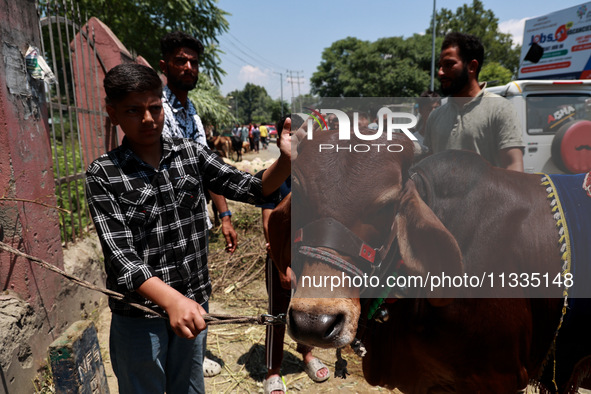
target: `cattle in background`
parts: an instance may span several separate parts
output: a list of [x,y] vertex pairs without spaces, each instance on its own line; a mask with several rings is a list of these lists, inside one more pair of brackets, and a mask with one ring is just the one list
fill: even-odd
[[[471,152],[451,151],[432,156],[411,170],[413,145],[405,136],[395,134],[393,141],[379,140],[371,143],[401,144],[403,152],[389,154],[370,152],[317,151],[319,144],[350,146],[368,141],[338,141],[336,132],[314,134],[314,140],[300,142],[297,158],[292,166],[293,198],[284,200],[271,215],[269,226],[271,253],[284,276],[291,261],[289,228],[300,229],[294,236],[306,238],[307,227],[318,220],[339,223],[356,239],[379,250],[376,259],[384,259],[377,275],[386,275],[398,266],[409,274],[422,275],[444,271],[451,275],[524,272],[558,272],[562,264],[557,246],[559,236],[547,196],[539,175],[519,173],[492,167],[479,156]],[[405,393],[453,392],[458,393],[515,393],[525,389],[531,380],[555,393],[554,379],[560,392],[572,392],[590,371],[588,358],[591,353],[591,336],[587,331],[591,320],[587,311],[582,313],[584,322],[577,325],[565,325],[559,330],[564,301],[561,287],[545,298],[527,298],[529,289],[516,287],[510,294],[513,298],[465,298],[466,293],[444,294],[387,300],[380,308],[382,322],[367,317],[373,301],[361,298],[358,288],[340,288],[334,290],[333,298],[318,296],[311,287],[302,286],[302,277],[339,277],[344,273],[337,265],[360,266],[362,260],[347,253],[348,242],[340,249],[330,237],[316,254],[325,253],[324,260],[302,252],[302,248],[293,251],[300,261],[294,268],[297,286],[288,311],[288,332],[298,342],[324,348],[340,348],[359,338],[368,351],[362,361],[364,376],[370,384],[399,389]],[[326,264],[327,258],[340,264]],[[298,211],[291,216],[291,207]]]
[[242,141],[240,136],[231,136],[231,142],[232,152],[234,152],[236,156],[235,162],[236,160],[237,162],[242,160]]
[[208,145],[212,151],[216,152],[220,157],[226,158],[230,158],[230,155],[232,144],[230,137],[218,135],[216,136],[212,136],[207,138]]
[[251,149],[251,145],[249,141],[243,141],[242,145],[243,153],[248,153]]

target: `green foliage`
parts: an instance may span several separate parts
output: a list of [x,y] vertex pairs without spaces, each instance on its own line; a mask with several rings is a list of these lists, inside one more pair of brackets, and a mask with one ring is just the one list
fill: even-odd
[[[429,87],[431,78],[432,30],[430,26],[424,35],[416,34],[408,38],[398,37],[389,37],[380,39],[374,42],[364,41],[351,37],[336,41],[323,52],[321,62],[311,79],[311,92],[322,97],[400,97],[417,96]],[[456,31],[473,34],[481,39],[485,48],[485,66],[489,63],[497,63],[488,68],[486,76],[505,81],[507,69],[511,75],[515,75],[518,70],[520,47],[514,48],[509,34],[501,33],[498,29],[498,19],[491,10],[486,10],[481,0],[473,0],[472,4],[459,7],[455,13],[444,8],[436,14],[436,33],[435,54],[437,62],[443,37],[449,32]],[[435,91],[440,84],[435,80]]]
[[401,37],[382,38],[374,42],[362,41],[351,37],[335,42],[323,52],[321,63],[311,79],[312,92],[324,97],[400,97],[417,96],[428,87],[430,80],[430,51],[424,50],[431,47],[430,41],[427,37],[416,34],[406,40]]
[[275,122],[279,120],[281,116],[281,107],[284,114],[289,112],[289,106],[280,100],[273,100],[268,94],[265,88],[251,83],[247,83],[243,90],[236,90],[229,93],[228,98],[232,97],[230,100],[230,105],[235,114],[237,113],[237,119],[238,123],[244,124],[252,122],[258,124],[262,123]]
[[479,77],[479,81],[484,82],[488,82],[488,86],[504,85],[510,82],[512,78],[512,74],[511,71],[501,65],[497,62],[487,62],[481,70]]
[[271,101],[270,113],[271,112],[270,118],[267,118],[266,121],[276,123],[281,119],[283,115],[290,113],[290,109],[288,103],[279,99]]
[[[456,31],[474,35],[480,38],[485,48],[485,61],[483,66],[490,62],[496,62],[507,69],[514,75],[516,74],[519,66],[519,55],[521,50],[520,46],[513,47],[513,42],[510,35],[499,31],[498,26],[498,19],[492,10],[486,10],[481,0],[473,0],[471,5],[465,4],[457,9],[455,13],[447,9],[443,8],[436,16],[436,36],[441,37],[450,32]],[[427,31],[427,35],[431,35],[431,27]]]
[[369,42],[352,37],[347,38],[334,42],[331,46],[323,51],[321,64],[318,66],[318,70],[311,76],[311,87],[312,93],[317,93],[321,96],[326,97],[355,96],[359,95],[358,81],[360,77],[357,72],[361,69],[357,65],[357,59],[362,57],[362,52],[368,52]]
[[205,74],[200,74],[198,84],[196,88],[189,92],[189,97],[193,103],[204,125],[213,125],[219,128],[225,126],[229,126],[235,122],[234,116],[230,110],[228,100],[222,96],[217,86],[211,83],[210,79]]
[[[62,124],[55,124],[51,127],[55,130],[55,137],[53,141],[52,150],[54,166],[54,176],[57,181],[67,176],[69,180],[61,182],[56,187],[57,206],[66,210],[71,213],[60,212],[60,225],[62,241],[69,241],[83,235],[90,223],[85,198],[84,176],[85,169],[82,160],[80,145],[77,139],[78,132],[76,127],[72,127],[67,121]],[[55,113],[53,119],[60,119]]]
[[[220,61],[217,36],[229,30],[229,24],[225,16],[229,14],[217,7],[217,0],[73,0],[75,5],[80,8],[81,15],[95,16],[108,26],[126,47],[143,56],[154,68],[158,70],[158,62],[161,58],[159,40],[166,33],[175,30],[183,31],[200,39],[204,45],[205,50],[201,63],[204,71],[215,84],[220,84],[221,78],[225,73],[219,65]],[[43,13],[49,0],[42,0],[40,5]],[[67,14],[72,17],[70,9],[66,9]]]
[[247,83],[242,91],[237,91],[239,90],[232,91],[229,95],[233,97],[234,102],[238,109],[238,113],[237,118],[243,123],[248,123],[252,122],[255,111],[265,105],[265,101],[269,97],[265,88],[251,83]]

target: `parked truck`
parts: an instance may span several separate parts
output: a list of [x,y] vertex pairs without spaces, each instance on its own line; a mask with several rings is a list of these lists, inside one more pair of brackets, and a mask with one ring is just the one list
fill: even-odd
[[492,87],[486,89],[509,99],[515,108],[523,131],[524,151],[524,170],[530,173],[542,172],[547,173],[578,173],[591,171],[591,80],[517,80],[503,86]]

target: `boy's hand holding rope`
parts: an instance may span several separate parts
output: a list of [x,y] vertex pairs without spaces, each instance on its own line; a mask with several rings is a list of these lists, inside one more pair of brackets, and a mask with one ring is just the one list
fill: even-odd
[[[102,288],[68,273],[46,262],[41,259],[27,254],[18,250],[3,242],[0,242],[0,250],[4,250],[17,256],[23,257],[35,263],[44,268],[57,273],[68,279],[78,285],[104,294],[115,299],[125,302],[134,307],[154,316],[167,319],[167,316],[157,312],[140,304],[128,302],[122,294],[108,289]],[[257,324],[262,325],[285,324],[285,314],[274,316],[266,314],[262,314],[258,316],[236,316],[216,314],[204,314],[203,318],[208,325],[231,324]]]

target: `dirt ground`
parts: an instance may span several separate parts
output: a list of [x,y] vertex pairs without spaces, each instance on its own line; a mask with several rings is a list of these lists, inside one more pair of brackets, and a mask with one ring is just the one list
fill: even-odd
[[[210,254],[210,270],[214,289],[210,303],[210,312],[218,314],[248,316],[257,316],[266,312],[268,299],[265,287],[264,268],[264,240],[260,224],[259,209],[238,203],[231,203],[234,224],[239,232],[239,249],[232,257],[217,251],[221,242],[219,234],[213,233]],[[262,393],[264,376],[266,372],[264,344],[265,340],[265,327],[260,325],[219,325],[209,327],[208,340],[208,357],[222,364],[222,373],[212,378],[206,378],[206,392],[211,393]],[[310,380],[304,371],[300,355],[295,350],[297,344],[286,335],[282,372],[289,392],[316,393],[336,391],[346,393],[391,392],[384,389],[370,386],[363,378],[361,370],[361,359],[348,348],[343,353],[343,358],[347,360],[349,376],[345,379],[334,378],[334,366],[336,355],[334,350],[315,350],[314,354],[326,364],[331,371],[331,378],[326,382],[317,384]],[[117,383],[112,370],[108,350],[108,334],[111,314],[106,306],[101,312],[97,324],[100,346],[111,394],[118,394]]]

